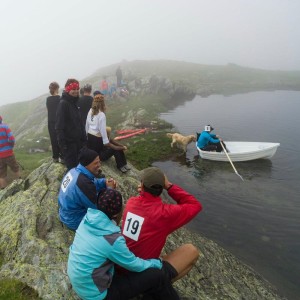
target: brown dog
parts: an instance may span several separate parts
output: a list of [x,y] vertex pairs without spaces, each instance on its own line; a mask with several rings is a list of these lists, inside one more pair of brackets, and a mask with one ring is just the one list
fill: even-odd
[[193,135],[184,136],[178,133],[167,133],[167,136],[171,138],[172,138],[171,147],[175,144],[186,152],[187,150],[187,145],[191,143],[192,142],[196,142],[196,137],[197,136]]

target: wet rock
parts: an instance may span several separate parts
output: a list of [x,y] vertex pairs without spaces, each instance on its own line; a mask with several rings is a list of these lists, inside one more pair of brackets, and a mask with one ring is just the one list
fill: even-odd
[[[4,278],[13,278],[21,281],[36,290],[42,299],[78,299],[71,287],[66,270],[67,266],[68,250],[74,237],[74,233],[62,227],[58,217],[57,193],[65,170],[63,165],[53,163],[50,159],[29,175],[27,179],[14,181],[10,186],[0,192],[0,280]],[[276,294],[274,288],[251,269],[243,264],[230,254],[213,242],[206,239],[183,228],[177,231],[169,237],[164,251],[168,253],[184,243],[192,243],[198,246],[201,253],[201,257],[193,270],[186,277],[175,283],[176,290],[187,299],[281,299]],[[131,166],[132,170],[124,174],[117,170],[113,158],[102,163],[103,173],[108,177],[114,177],[119,183],[118,188],[126,200],[136,194],[139,181],[139,172]]]

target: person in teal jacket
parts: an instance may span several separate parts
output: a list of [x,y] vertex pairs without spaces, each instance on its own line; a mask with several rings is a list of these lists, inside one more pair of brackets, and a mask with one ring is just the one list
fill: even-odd
[[[148,294],[154,297],[154,299],[180,299],[173,288],[169,278],[163,270],[163,263],[159,258],[144,260],[135,256],[128,248],[117,224],[120,221],[122,212],[122,197],[120,193],[113,189],[105,189],[99,196],[97,202],[98,209],[88,208],[87,212],[80,224],[76,232],[73,244],[71,244],[68,261],[68,274],[73,288],[78,295],[82,300],[121,299],[129,299],[140,294]],[[115,274],[114,267],[115,263],[130,271],[126,274],[120,275]]]
[[206,125],[204,129],[204,131],[202,131],[198,139],[197,143],[197,147],[204,151],[212,151],[221,152],[223,149],[221,143],[221,141],[223,145],[226,150],[226,146],[222,139],[217,135],[210,132],[214,130],[214,128],[210,125]]

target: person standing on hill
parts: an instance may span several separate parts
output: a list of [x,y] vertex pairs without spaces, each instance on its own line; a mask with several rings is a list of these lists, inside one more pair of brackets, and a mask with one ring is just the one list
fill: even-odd
[[122,71],[119,65],[116,71],[117,83],[117,87],[121,87],[122,83]]
[[[143,170],[141,174],[141,184],[138,188],[140,195],[136,197],[131,197],[127,202],[123,213],[122,232],[125,238],[128,248],[137,256],[146,259],[160,256],[168,235],[189,222],[202,210],[202,205],[195,197],[187,192],[177,185],[171,183],[160,169],[155,167],[150,167]],[[191,244],[184,244],[172,252],[162,257],[162,259],[170,264],[172,271],[169,272],[170,278],[173,282],[184,276],[189,272],[196,262],[200,253],[197,248]],[[160,196],[165,188],[168,194],[177,204],[173,204],[164,203]]]
[[52,153],[53,153],[52,157],[54,162],[59,162],[59,158],[63,161],[62,155],[60,150],[59,148],[57,136],[55,128],[56,118],[56,114],[58,106],[60,101],[59,88],[59,84],[56,82],[51,82],[49,86],[49,90],[51,95],[46,100],[46,104],[48,115],[48,128],[52,149]]
[[88,83],[84,85],[83,90],[83,96],[80,97],[78,103],[78,107],[80,112],[83,125],[84,126],[85,126],[87,115],[89,111],[92,106],[93,98],[91,95],[92,91],[92,85]]
[[19,166],[16,160],[13,150],[15,143],[15,139],[10,129],[6,124],[2,123],[2,118],[0,115],[0,188],[2,189],[6,187],[7,185],[7,167],[9,166],[12,171],[14,174],[15,178],[20,178],[20,175]]
[[108,83],[106,79],[106,76],[104,76],[102,81],[101,82],[101,93],[105,96],[107,96],[109,93],[109,88]]
[[59,146],[63,154],[66,166],[68,170],[72,169],[78,165],[78,156],[79,152],[83,146],[86,146],[86,135],[84,127],[82,122],[80,113],[77,105],[79,97],[79,82],[75,79],[68,79],[65,85],[65,89],[62,94],[62,95],[57,111],[57,115],[55,127],[57,134]]

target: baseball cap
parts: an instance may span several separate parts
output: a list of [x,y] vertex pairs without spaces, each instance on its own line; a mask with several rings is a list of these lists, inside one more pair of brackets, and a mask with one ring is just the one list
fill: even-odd
[[165,176],[164,174],[159,168],[155,167],[150,167],[141,171],[141,179],[143,183],[144,186],[148,188],[152,188],[152,187],[157,185],[162,187],[163,189],[165,182]]
[[95,90],[97,91],[94,91],[93,95],[95,96],[101,94],[99,95],[103,95],[104,94],[99,91],[99,90]]
[[210,125],[206,125],[204,130],[207,131],[211,131],[215,129]]

